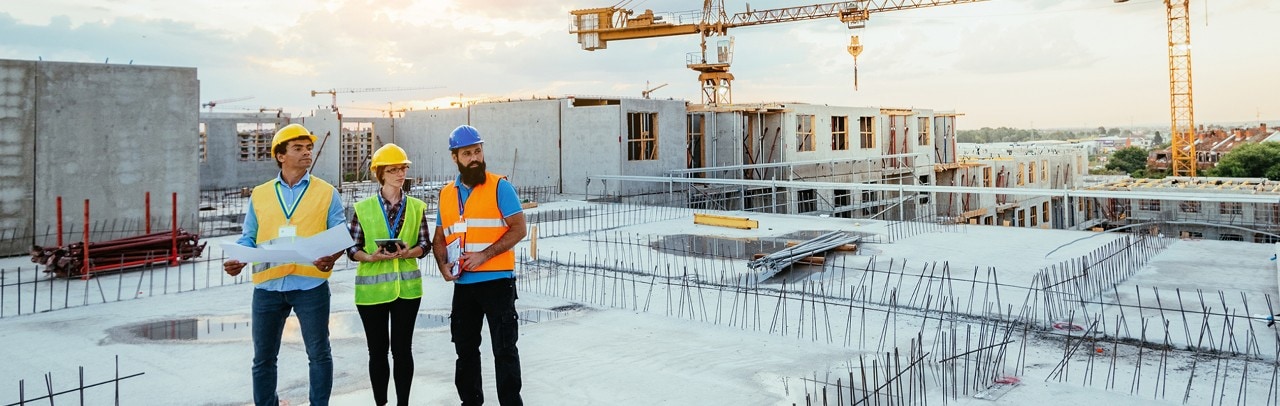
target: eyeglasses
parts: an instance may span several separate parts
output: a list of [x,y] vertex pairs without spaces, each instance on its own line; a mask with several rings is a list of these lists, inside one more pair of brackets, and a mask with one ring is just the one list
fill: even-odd
[[384,169],[384,173],[399,174],[407,172],[408,166],[396,166],[394,167],[388,167]]

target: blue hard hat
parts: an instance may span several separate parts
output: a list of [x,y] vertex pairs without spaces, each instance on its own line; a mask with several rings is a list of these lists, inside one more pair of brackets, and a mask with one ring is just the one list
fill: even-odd
[[480,144],[484,142],[480,137],[479,133],[474,127],[467,125],[461,125],[452,131],[449,137],[449,149],[454,150],[473,145]]

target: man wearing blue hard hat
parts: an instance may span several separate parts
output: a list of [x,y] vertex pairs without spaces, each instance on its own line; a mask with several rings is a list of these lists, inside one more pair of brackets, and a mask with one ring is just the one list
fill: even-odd
[[495,377],[499,403],[504,406],[522,405],[520,363],[516,344],[518,336],[518,317],[515,307],[516,293],[514,272],[515,256],[511,249],[526,235],[526,220],[515,188],[504,176],[488,172],[485,165],[483,141],[477,129],[466,124],[453,130],[449,138],[449,147],[460,174],[440,191],[433,252],[444,280],[454,282],[450,329],[457,356],[455,375],[455,384],[463,406],[483,404],[483,395],[480,362],[481,329],[484,321],[488,321],[495,366]]

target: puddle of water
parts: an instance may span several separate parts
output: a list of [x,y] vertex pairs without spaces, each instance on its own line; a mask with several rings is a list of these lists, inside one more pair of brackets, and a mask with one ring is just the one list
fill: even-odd
[[251,333],[251,327],[247,317],[225,317],[200,319],[196,318],[172,320],[148,323],[127,327],[133,336],[150,340],[195,340],[199,339],[215,341],[232,340],[249,337]]
[[[227,341],[250,340],[252,336],[251,316],[246,315],[231,316],[187,318],[129,325],[118,328],[116,334],[122,333],[130,337],[154,341]],[[358,312],[352,311],[331,313],[329,324],[331,340],[364,336],[363,327]],[[580,304],[549,309],[531,309],[518,312],[521,325],[546,322],[562,318],[572,312],[584,309]],[[415,321],[415,330],[425,330],[448,329],[450,322],[448,313],[419,313]],[[286,321],[282,339],[286,342],[302,342],[302,337],[296,316],[291,315]]]
[[660,251],[672,253],[677,255],[725,257],[743,259],[751,259],[755,253],[771,253],[785,248],[785,241],[777,240],[743,239],[696,235],[680,234],[665,236],[652,243],[651,247]]
[[[802,230],[782,235],[780,238],[797,241],[802,241],[814,239],[836,230]],[[846,235],[856,237],[862,237],[866,241],[878,241],[878,235],[874,233],[840,230],[842,232]]]

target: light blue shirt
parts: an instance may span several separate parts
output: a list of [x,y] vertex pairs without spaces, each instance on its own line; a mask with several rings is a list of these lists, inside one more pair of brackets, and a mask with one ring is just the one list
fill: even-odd
[[[290,291],[311,289],[319,286],[324,283],[327,279],[293,275],[289,275],[284,277],[267,281],[257,285],[256,288],[271,291]],[[238,245],[257,248],[256,238],[258,230],[258,222],[254,208],[251,198],[242,228],[242,236],[237,241]],[[297,201],[299,195],[305,191],[310,182],[311,175],[308,171],[296,185],[288,185],[278,173],[276,181],[281,187],[279,189],[282,195],[282,200],[292,202]],[[327,229],[346,223],[345,212],[342,203],[341,197],[335,187],[327,217]]]
[[[505,179],[500,179],[497,185],[497,193],[498,207],[503,217],[506,218],[522,212],[523,208],[513,185]],[[459,284],[471,284],[506,278],[514,278],[514,271],[503,271],[499,272],[463,272],[455,282]],[[465,205],[470,196],[472,189],[463,183],[460,176],[455,179],[461,204]],[[436,227],[443,225],[437,210]]]

